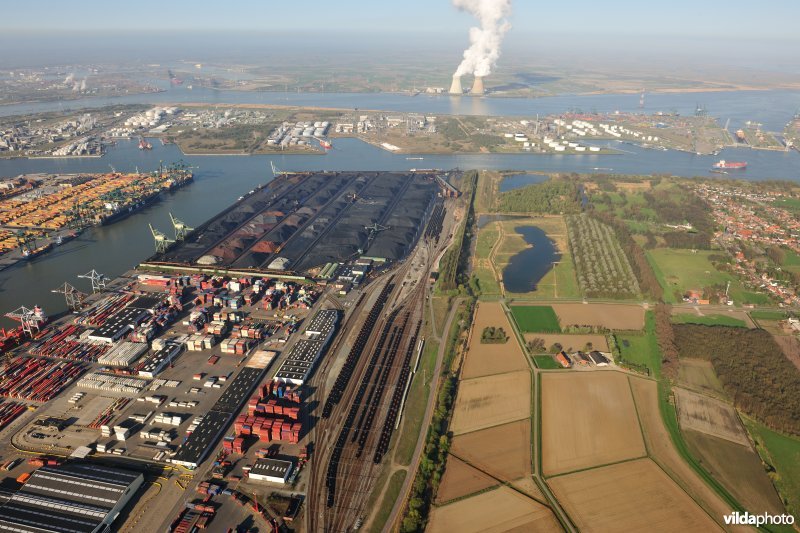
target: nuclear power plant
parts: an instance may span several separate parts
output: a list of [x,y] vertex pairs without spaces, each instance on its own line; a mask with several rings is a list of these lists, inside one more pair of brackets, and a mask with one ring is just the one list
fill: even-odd
[[477,96],[486,94],[485,91],[483,81],[483,76],[475,76],[473,85],[470,93]]
[[455,95],[459,95],[463,94],[463,91],[461,83],[461,79],[459,75],[454,75],[452,79],[452,83],[450,88],[449,93]]
[[[475,76],[472,87],[469,93],[470,95],[481,96],[485,95],[485,90],[482,76]],[[461,76],[453,75],[452,82],[449,92],[452,95],[460,95],[464,94],[461,81]]]

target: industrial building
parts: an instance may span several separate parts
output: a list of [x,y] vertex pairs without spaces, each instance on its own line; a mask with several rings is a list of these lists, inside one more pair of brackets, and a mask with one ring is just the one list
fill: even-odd
[[102,326],[94,330],[87,338],[91,340],[112,344],[120,339],[137,326],[148,316],[148,311],[135,307],[126,307],[106,320]]
[[226,268],[235,272],[263,272],[277,275],[277,271],[284,271],[286,276],[315,269],[322,269],[327,263],[343,263],[360,255],[377,259],[383,262],[402,260],[415,244],[441,186],[434,172],[320,172],[279,176],[265,187],[254,190],[232,206],[199,227],[185,239],[171,248],[148,259],[146,266],[185,268],[189,270]]
[[138,372],[139,376],[147,378],[153,378],[158,374],[178,356],[182,350],[182,346],[175,343],[167,343],[150,358]]
[[301,385],[305,382],[315,366],[319,358],[325,351],[336,330],[339,318],[339,312],[335,310],[320,310],[312,318],[305,330],[304,337],[296,342],[291,348],[286,360],[282,363],[274,377],[275,380]]
[[285,484],[291,474],[293,467],[292,462],[282,460],[267,458],[257,460],[248,473],[248,478],[252,480],[272,482],[272,483]]
[[122,510],[134,496],[144,480],[142,474],[128,470],[110,467],[86,461],[80,460],[57,466],[44,466],[35,471],[22,488],[0,507],[0,530],[28,533],[57,532],[93,533],[107,531]]
[[180,446],[171,460],[172,463],[181,465],[191,469],[196,468],[203,460],[211,448],[219,439],[233,417],[242,407],[245,401],[250,395],[253,389],[260,381],[266,369],[261,359],[257,360],[252,360],[247,366],[241,370],[214,405],[203,417],[194,430]]

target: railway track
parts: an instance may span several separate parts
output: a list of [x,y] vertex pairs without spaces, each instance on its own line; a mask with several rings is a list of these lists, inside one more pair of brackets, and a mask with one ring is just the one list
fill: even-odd
[[328,532],[347,531],[363,517],[367,498],[373,489],[392,435],[411,360],[421,324],[425,292],[424,284],[420,284],[413,292],[395,306],[393,311],[386,316],[380,325],[381,335],[376,338],[368,357],[363,357],[358,388],[351,387],[352,395],[343,406],[347,406],[335,441],[331,443],[332,448],[326,467],[324,491],[325,511],[321,530]]
[[[418,246],[425,247],[422,255],[413,255],[393,272],[377,301],[379,309],[363,318],[362,330],[367,329],[353,343],[341,372],[331,390],[326,390],[325,384],[330,363],[318,375],[315,396],[326,401],[314,430],[314,454],[308,486],[308,531],[342,532],[351,530],[365,520],[370,510],[366,508],[367,499],[374,489],[392,438],[413,360],[413,355],[421,330],[428,288],[426,282],[432,263],[443,245],[438,238],[445,212],[441,204],[434,208],[433,231],[426,231]],[[418,258],[423,262],[412,272]]]

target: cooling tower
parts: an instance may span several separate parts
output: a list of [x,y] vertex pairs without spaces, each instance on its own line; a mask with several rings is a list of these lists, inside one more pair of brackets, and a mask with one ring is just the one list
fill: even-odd
[[479,76],[475,76],[473,85],[471,90],[471,94],[476,95],[484,95],[485,91],[483,81],[483,77]]
[[451,94],[455,94],[459,95],[464,93],[461,85],[461,77],[454,75],[452,79],[452,83],[449,92]]

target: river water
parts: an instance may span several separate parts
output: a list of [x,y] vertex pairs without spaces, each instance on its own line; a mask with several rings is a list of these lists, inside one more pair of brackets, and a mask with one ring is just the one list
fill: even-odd
[[[150,171],[158,167],[159,161],[172,162],[181,159],[195,167],[195,183],[165,196],[147,209],[108,227],[92,228],[78,239],[32,261],[19,264],[0,272],[0,313],[23,306],[43,305],[51,314],[65,309],[63,298],[49,291],[67,281],[86,291],[89,284],[75,276],[95,269],[113,278],[152,255],[153,245],[147,222],[170,234],[169,212],[191,225],[198,225],[259,184],[271,180],[270,161],[283,170],[406,170],[412,168],[475,168],[551,172],[590,172],[605,171],[630,174],[665,173],[688,177],[707,176],[712,163],[721,158],[748,160],[748,168],[735,176],[755,180],[776,178],[800,181],[800,155],[796,152],[774,152],[737,149],[724,150],[718,157],[646,149],[625,145],[621,155],[535,155],[527,154],[425,155],[423,160],[407,160],[405,155],[393,154],[354,139],[337,139],[334,148],[325,155],[193,156],[183,156],[177,146],[155,143],[152,151],[138,151],[135,141],[122,141],[101,158],[0,160],[0,177],[39,172],[54,173],[107,172],[112,166],[118,171]],[[465,113],[509,115],[561,112],[583,106],[584,110],[636,109],[639,96],[621,95],[543,98],[534,100],[489,98],[413,97],[395,94],[293,94],[179,89],[161,93],[120,98],[0,107],[0,114],[126,102],[162,103],[188,101],[272,103],[417,111],[436,113]],[[701,102],[713,102],[709,110],[724,109],[739,117],[756,118],[763,123],[784,124],[800,105],[800,92],[759,92],[703,94]],[[690,95],[652,95],[652,99],[683,112],[692,112],[697,101]]]
[[749,120],[760,122],[766,130],[781,132],[794,113],[800,109],[800,90],[665,93],[647,94],[644,108],[639,107],[640,94],[565,95],[537,98],[478,98],[443,95],[412,95],[395,93],[326,93],[258,92],[197,88],[190,90],[185,86],[176,86],[159,93],[138,94],[109,98],[88,98],[66,101],[41,102],[0,106],[0,116],[48,111],[71,110],[119,104],[149,104],[153,105],[191,103],[222,104],[262,104],[381,110],[407,112],[472,115],[529,116],[563,113],[567,111],[598,112],[677,112],[683,115],[692,115],[698,105],[704,107],[708,113],[724,122],[731,118],[731,125],[737,127]]

